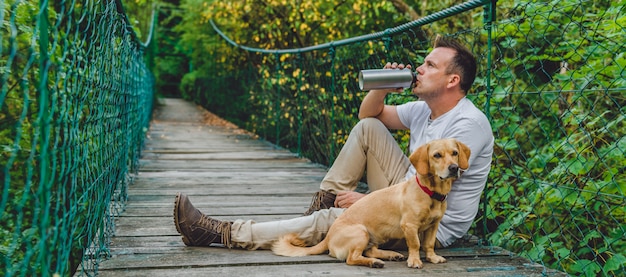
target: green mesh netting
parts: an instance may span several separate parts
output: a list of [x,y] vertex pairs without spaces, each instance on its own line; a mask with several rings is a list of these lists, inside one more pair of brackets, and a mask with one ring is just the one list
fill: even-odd
[[144,62],[144,45],[138,41],[123,12],[120,1],[29,1],[9,0],[0,2],[1,37],[0,82],[0,209],[2,213],[0,219],[0,276],[28,276],[71,275],[77,268],[86,273],[95,272],[98,259],[107,256],[108,239],[114,230],[113,219],[120,211],[126,199],[126,187],[137,168],[138,157],[149,122],[152,105],[153,79]]

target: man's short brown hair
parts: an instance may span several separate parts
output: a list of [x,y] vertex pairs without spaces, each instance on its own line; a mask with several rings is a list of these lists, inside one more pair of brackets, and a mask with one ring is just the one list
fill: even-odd
[[475,79],[477,70],[476,58],[468,48],[462,44],[455,38],[437,35],[434,41],[434,48],[442,47],[446,48],[450,48],[456,51],[456,54],[451,63],[446,69],[446,73],[450,74],[453,73],[461,76],[460,85],[461,89],[467,94]]

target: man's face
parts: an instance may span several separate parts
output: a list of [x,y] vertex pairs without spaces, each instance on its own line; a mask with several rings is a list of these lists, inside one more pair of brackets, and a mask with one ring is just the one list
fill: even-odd
[[418,72],[417,81],[412,90],[415,95],[423,99],[435,97],[448,85],[450,74],[446,74],[446,70],[456,52],[450,48],[445,48],[439,47],[432,50],[426,57],[423,64],[419,66],[416,70]]

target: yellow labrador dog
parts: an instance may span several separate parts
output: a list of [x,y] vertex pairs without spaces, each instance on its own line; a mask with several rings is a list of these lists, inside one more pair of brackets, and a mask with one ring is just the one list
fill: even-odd
[[[377,268],[385,266],[383,260],[405,260],[404,255],[394,251],[378,249],[379,245],[391,239],[406,239],[409,252],[407,263],[410,268],[423,268],[419,252],[421,242],[427,261],[433,263],[444,263],[446,259],[434,253],[434,247],[439,223],[446,209],[446,195],[450,191],[453,180],[459,178],[462,171],[467,170],[470,150],[466,145],[454,139],[442,139],[432,141],[418,148],[409,158],[417,171],[417,175],[413,178],[387,188],[372,192],[356,202],[342,213],[334,222],[324,240],[312,247],[305,247],[308,243],[300,239],[294,233],[281,238],[274,244],[272,249],[275,254],[286,256],[304,256],[324,253],[328,250],[330,255],[344,261],[349,265],[360,265]],[[417,236],[423,234],[422,238]]]

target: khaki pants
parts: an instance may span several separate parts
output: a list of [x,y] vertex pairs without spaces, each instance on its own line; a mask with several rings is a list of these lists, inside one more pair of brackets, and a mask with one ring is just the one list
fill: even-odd
[[[352,130],[345,144],[320,185],[321,189],[335,193],[344,190],[354,190],[362,177],[367,171],[367,180],[370,191],[381,189],[397,183],[403,181],[410,165],[410,161],[402,151],[386,127],[378,119],[368,118],[360,121]],[[293,219],[258,223],[251,220],[236,220],[231,227],[231,241],[234,247],[249,249],[269,249],[274,241],[283,235],[290,233],[296,233],[303,239],[316,244],[324,238],[334,220],[344,211],[340,208],[332,208],[318,211],[308,216],[297,217]]]

